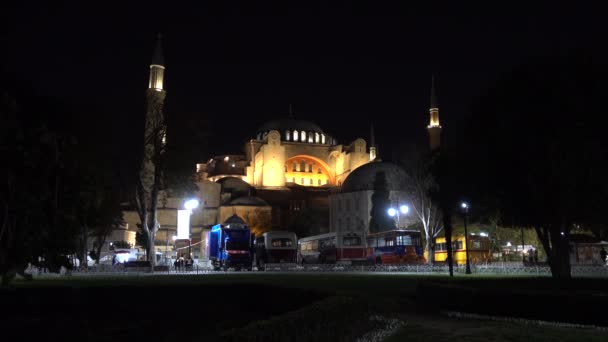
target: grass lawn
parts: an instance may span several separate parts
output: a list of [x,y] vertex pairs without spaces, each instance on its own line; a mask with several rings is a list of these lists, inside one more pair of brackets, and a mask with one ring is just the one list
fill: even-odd
[[[102,277],[98,276],[77,276],[57,278],[39,278],[31,282],[16,281],[10,289],[0,289],[0,301],[5,312],[11,312],[10,318],[3,320],[3,325],[19,331],[26,331],[42,337],[55,333],[70,334],[92,341],[124,341],[143,337],[144,331],[153,332],[156,340],[212,338],[227,329],[238,328],[257,320],[262,320],[304,307],[323,298],[342,296],[363,298],[375,312],[400,318],[407,323],[392,340],[426,340],[441,341],[454,338],[473,341],[513,341],[528,338],[535,340],[593,340],[607,333],[603,331],[532,326],[516,323],[453,319],[439,315],[440,307],[425,308],[426,296],[439,298],[440,294],[424,292],[422,288],[448,288],[452,291],[465,291],[466,296],[460,297],[470,301],[490,299],[508,303],[511,298],[530,298],[540,306],[544,297],[554,299],[566,294],[570,301],[579,299],[584,306],[575,309],[588,312],[605,309],[608,296],[608,279],[577,279],[559,282],[543,277],[508,278],[480,276],[450,278],[440,275],[425,276],[393,274],[346,274],[334,273],[306,274],[286,274],[234,273],[229,274],[190,275],[182,276],[171,275]],[[472,294],[489,292],[495,297],[477,297]],[[482,302],[473,304],[492,308],[494,304]],[[599,307],[592,307],[596,298]],[[564,305],[563,310],[574,310]]]

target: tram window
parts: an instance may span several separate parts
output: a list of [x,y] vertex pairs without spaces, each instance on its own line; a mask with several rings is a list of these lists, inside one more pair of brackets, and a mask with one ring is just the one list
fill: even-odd
[[462,241],[453,241],[452,244],[452,249],[455,250],[461,250],[463,249],[463,245]]
[[445,251],[446,249],[446,243],[437,243],[436,246],[436,251]]
[[392,238],[386,238],[385,241],[385,246],[394,246],[395,244],[395,240]]
[[481,242],[482,241],[474,240],[476,241],[472,241],[472,244],[471,249],[479,250],[482,249]]
[[397,245],[402,246],[407,246],[412,245],[412,240],[411,236],[407,236],[407,235],[405,236],[397,236]]
[[293,242],[291,239],[287,238],[278,238],[276,239],[272,239],[271,243],[272,247],[292,247],[293,243]]
[[361,245],[361,238],[359,237],[344,237],[343,240],[343,245],[346,246],[356,246]]

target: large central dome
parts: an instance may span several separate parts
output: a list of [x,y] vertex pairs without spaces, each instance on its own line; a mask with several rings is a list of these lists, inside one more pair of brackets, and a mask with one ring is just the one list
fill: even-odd
[[287,130],[294,130],[318,133],[324,133],[320,127],[314,123],[309,121],[296,119],[292,118],[285,118],[281,119],[277,119],[269,121],[264,124],[258,128],[257,132],[268,132],[272,130],[276,130],[280,132],[283,132]]
[[383,173],[386,181],[387,191],[407,191],[407,175],[402,168],[392,163],[379,161],[375,161],[363,165],[357,168],[347,177],[342,186],[341,191],[344,192],[352,192],[359,191],[374,190],[374,183],[378,174]]
[[256,130],[256,140],[264,140],[270,131],[275,130],[281,134],[282,140],[292,142],[336,145],[336,141],[325,133],[323,131],[318,125],[310,121],[291,118],[284,118],[269,121],[265,123]]

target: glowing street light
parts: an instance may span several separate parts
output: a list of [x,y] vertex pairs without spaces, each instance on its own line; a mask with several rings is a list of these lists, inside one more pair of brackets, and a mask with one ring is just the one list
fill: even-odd
[[398,210],[392,207],[390,207],[387,211],[387,212],[390,217],[394,217],[397,216],[397,228],[400,228],[400,216],[403,215],[407,215],[409,212],[409,207],[406,205],[401,205]]
[[196,199],[190,199],[186,201],[184,205],[184,208],[188,210],[192,210],[198,207],[199,205],[199,201]]

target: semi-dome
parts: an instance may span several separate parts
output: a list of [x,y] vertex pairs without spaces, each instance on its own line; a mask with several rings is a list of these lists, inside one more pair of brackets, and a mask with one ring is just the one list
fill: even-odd
[[388,162],[376,161],[362,165],[351,172],[342,185],[341,192],[352,192],[359,191],[374,190],[374,184],[377,175],[383,173],[386,180],[386,188],[390,191],[407,191],[407,176],[404,170],[395,164]]
[[235,214],[233,214],[233,215],[226,219],[224,223],[226,225],[234,224],[238,224],[245,225],[246,224],[244,220],[237,215]]
[[234,199],[230,203],[230,205],[251,206],[269,206],[269,204],[261,198],[253,196],[245,196]]

